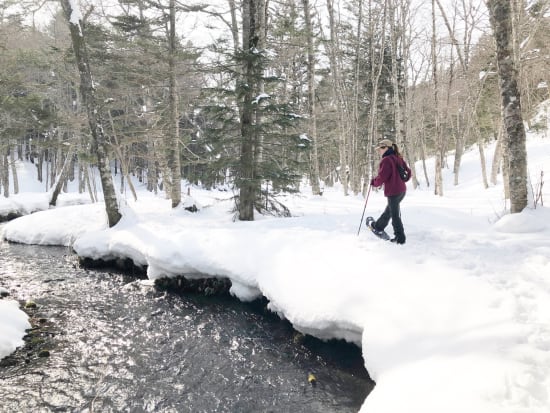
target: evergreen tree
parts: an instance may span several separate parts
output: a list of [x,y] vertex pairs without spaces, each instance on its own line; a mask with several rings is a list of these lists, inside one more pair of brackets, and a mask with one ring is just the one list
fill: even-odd
[[[298,114],[294,104],[298,99],[293,93],[293,85],[288,82],[286,64],[276,56],[280,50],[263,48],[259,40],[249,34],[244,42],[250,46],[229,54],[223,43],[213,44],[211,50],[216,52],[220,60],[211,66],[216,73],[211,76],[217,82],[204,90],[205,101],[200,113],[202,129],[201,136],[196,139],[196,145],[202,145],[209,153],[210,182],[217,182],[228,176],[240,191],[237,205],[241,221],[253,219],[254,210],[261,211],[278,207],[268,198],[279,191],[296,191],[306,165],[304,154],[309,148],[309,141],[299,129],[302,117]],[[267,42],[274,41],[268,32]],[[246,200],[243,204],[243,193]]]

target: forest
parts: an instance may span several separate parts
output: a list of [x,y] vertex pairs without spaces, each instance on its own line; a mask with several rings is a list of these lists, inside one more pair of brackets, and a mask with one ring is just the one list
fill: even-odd
[[[78,180],[80,191],[105,200],[110,226],[120,220],[115,191],[129,191],[136,197],[130,176],[135,177],[152,192],[163,191],[175,207],[182,203],[181,180],[207,188],[227,187],[235,191],[235,207],[240,220],[254,220],[254,214],[280,212],[277,193],[300,191],[306,177],[314,194],[322,195],[323,187],[339,183],[346,195],[364,193],[378,165],[373,146],[385,137],[397,143],[409,165],[414,166],[412,186],[420,185],[414,177],[422,175],[436,197],[445,195],[440,172],[445,168],[453,170],[455,186],[460,183],[461,155],[474,145],[479,151],[484,187],[494,184],[500,171],[505,177],[507,196],[512,199],[510,212],[519,212],[528,202],[524,127],[537,130],[548,126],[529,121],[542,101],[548,99],[548,1],[454,0],[425,2],[409,0],[300,0],[223,0],[202,3],[173,0],[9,1],[0,4],[0,188],[4,197],[19,193],[16,160],[34,162],[38,179],[52,192],[51,204],[68,181]],[[486,169],[484,149],[488,142],[497,140],[495,162]],[[102,188],[95,188],[89,174],[100,173]],[[424,160],[435,156],[435,171],[427,171]]]

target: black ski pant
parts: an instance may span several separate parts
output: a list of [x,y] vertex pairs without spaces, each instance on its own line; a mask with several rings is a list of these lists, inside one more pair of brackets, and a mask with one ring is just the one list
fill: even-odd
[[373,226],[378,230],[384,230],[388,224],[391,219],[395,237],[398,243],[405,243],[406,239],[402,222],[401,218],[400,207],[400,202],[405,198],[405,193],[393,196],[388,196],[387,199],[388,203],[384,211],[381,216],[377,219]]

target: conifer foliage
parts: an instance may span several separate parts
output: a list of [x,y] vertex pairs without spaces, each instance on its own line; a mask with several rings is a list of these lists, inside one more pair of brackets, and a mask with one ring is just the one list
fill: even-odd
[[[288,213],[276,200],[281,191],[298,191],[305,182],[315,195],[322,195],[323,186],[338,185],[346,195],[364,193],[378,160],[372,149],[375,142],[386,137],[397,142],[414,171],[410,185],[432,186],[444,169],[452,167],[456,185],[460,184],[461,155],[475,144],[483,171],[486,167],[484,145],[498,139],[490,179],[483,172],[483,186],[495,185],[501,173],[512,213],[520,211],[528,202],[524,118],[530,128],[547,128],[546,122],[530,122],[540,103],[549,98],[549,5],[543,1],[524,3],[490,0],[481,5],[473,0],[446,2],[434,0],[429,7],[416,9],[410,0],[330,0],[322,4],[302,0],[187,3],[175,0],[58,1],[60,8],[43,26],[30,26],[28,17],[38,9],[25,10],[31,2],[7,2],[0,4],[0,185],[4,197],[18,191],[16,162],[21,158],[36,163],[37,178],[57,194],[72,180],[78,180],[78,189],[97,201],[99,190],[108,204],[110,226],[119,220],[117,194],[129,191],[136,197],[133,181],[146,186],[150,191],[163,193],[175,208],[180,206],[188,191],[182,185],[233,190],[238,220],[254,220],[257,213]],[[76,24],[70,6],[81,3],[81,24]],[[495,37],[482,32],[488,10]],[[427,166],[430,156],[438,160],[434,171]],[[103,187],[94,187],[97,170]]]

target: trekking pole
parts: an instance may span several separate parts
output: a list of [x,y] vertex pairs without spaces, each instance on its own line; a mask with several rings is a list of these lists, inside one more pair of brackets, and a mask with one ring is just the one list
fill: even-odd
[[362,223],[364,216],[366,210],[367,204],[371,190],[371,185],[369,182],[369,186],[368,189],[365,203],[364,208],[361,219],[357,234],[358,235],[359,235],[362,224]]

